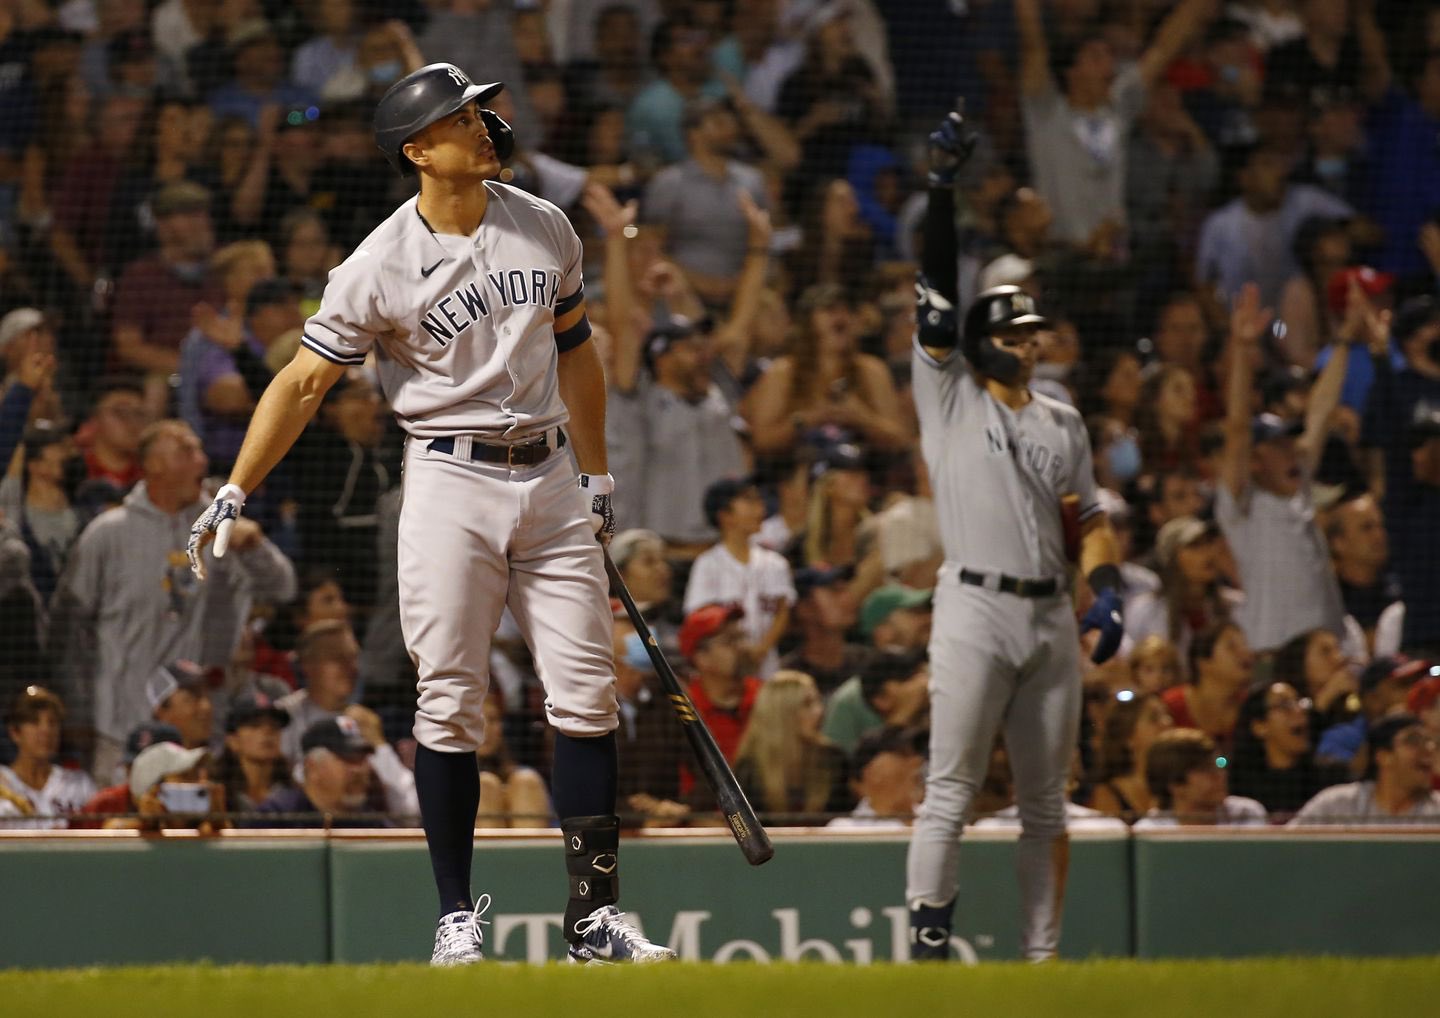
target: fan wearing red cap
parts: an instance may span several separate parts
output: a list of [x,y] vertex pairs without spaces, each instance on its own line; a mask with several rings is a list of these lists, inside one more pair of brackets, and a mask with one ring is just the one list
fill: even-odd
[[[737,605],[706,605],[689,614],[682,625],[679,637],[681,653],[692,669],[693,677],[688,692],[698,714],[711,732],[727,761],[733,763],[762,682],[752,674],[755,663],[752,647],[748,644],[742,622],[745,612]],[[681,794],[691,797],[693,807],[705,805],[694,800],[696,794],[705,794],[703,785],[697,785],[692,772],[684,766],[681,776]]]

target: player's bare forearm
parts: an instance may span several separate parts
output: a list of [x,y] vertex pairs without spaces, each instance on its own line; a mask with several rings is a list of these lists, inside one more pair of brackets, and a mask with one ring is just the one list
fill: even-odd
[[326,391],[345,373],[345,366],[335,364],[302,347],[291,362],[277,374],[259,401],[229,480],[249,495],[288,452],[318,410]]
[[581,473],[602,475],[608,473],[608,460],[605,439],[606,390],[603,367],[594,343],[588,340],[558,356],[558,378],[560,394],[569,412],[570,424],[567,433],[574,450]]
[[1113,529],[1107,517],[1102,514],[1098,514],[1085,523],[1081,532],[1080,567],[1082,574],[1088,578],[1096,568],[1108,565],[1117,567],[1120,563],[1119,546]]

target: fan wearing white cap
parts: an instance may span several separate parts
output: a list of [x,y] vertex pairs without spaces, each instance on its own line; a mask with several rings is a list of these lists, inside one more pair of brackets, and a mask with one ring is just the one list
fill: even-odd
[[162,828],[197,827],[204,833],[211,833],[228,824],[214,819],[214,815],[225,811],[224,790],[207,780],[205,765],[207,750],[203,747],[188,749],[169,741],[153,744],[139,753],[130,769],[129,787],[139,815],[138,819],[118,819],[107,821],[106,828],[137,828],[151,830]]
[[[0,358],[4,368],[3,391],[7,410],[14,406],[9,401],[29,399],[28,418],[23,416],[19,420],[54,419],[60,415],[60,405],[53,383],[56,366],[55,355],[55,338],[44,313],[40,309],[26,307],[13,310],[0,319]],[[4,436],[0,436],[0,452],[5,448]],[[17,383],[25,388],[17,392]],[[1,462],[9,462],[7,454]]]

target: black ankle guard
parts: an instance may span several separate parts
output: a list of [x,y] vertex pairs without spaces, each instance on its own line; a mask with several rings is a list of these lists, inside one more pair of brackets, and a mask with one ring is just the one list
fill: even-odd
[[565,843],[566,866],[569,879],[569,900],[565,914],[564,929],[567,942],[577,942],[583,938],[575,930],[575,926],[599,907],[616,903],[619,895],[617,855],[619,836],[619,818],[613,815],[569,818],[560,821]]
[[923,961],[950,960],[950,941],[952,926],[952,917],[955,900],[938,906],[921,903],[910,908],[910,953],[912,961]]

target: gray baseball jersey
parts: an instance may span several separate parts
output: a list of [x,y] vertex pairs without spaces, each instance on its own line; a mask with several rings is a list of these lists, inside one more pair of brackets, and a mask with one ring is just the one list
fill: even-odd
[[360,364],[374,347],[382,388],[406,432],[425,438],[479,433],[503,441],[526,439],[564,422],[568,417],[558,390],[553,322],[582,300],[582,246],[566,216],[553,204],[502,183],[484,182],[490,201],[481,225],[472,238],[432,232],[420,215],[415,197],[398,207],[330,276],[318,312],[306,323],[302,344],[335,364]]
[[967,362],[958,353],[941,363],[917,346],[912,383],[924,457],[930,474],[946,561],[978,571],[994,571],[1025,578],[1062,576],[1068,568],[1060,515],[1060,498],[1068,493],[1078,496],[1081,522],[1100,512],[1087,433],[1079,411],[1038,393],[1017,412],[993,399],[975,378]]
[[[568,220],[555,205],[504,184],[485,182],[489,203],[473,235],[436,234],[420,215],[416,198],[405,202],[332,272],[318,312],[305,324],[304,347],[338,364],[359,364],[373,348],[386,397],[408,434],[397,540],[397,574],[401,629],[418,677],[417,741],[437,751],[472,752],[481,744],[492,635],[507,604],[532,648],[551,723],[570,736],[596,736],[616,727],[610,615],[602,555],[589,521],[589,500],[579,492],[573,446],[558,450],[558,427],[569,419],[559,392],[556,320],[583,301],[581,244]],[[556,451],[533,467],[472,460],[474,443],[517,443],[543,436]],[[437,437],[455,440],[432,449]]]
[[939,362],[917,345],[914,355],[913,390],[945,557],[936,589],[930,655],[931,751],[926,790],[907,860],[907,902],[941,906],[957,897],[959,838],[988,767],[997,730],[1004,729],[1022,827],[1017,859],[1022,915],[1022,949],[1028,959],[1052,958],[1058,947],[1065,868],[1066,777],[1076,743],[1081,703],[1078,633],[1073,608],[1062,584],[1050,597],[1023,597],[960,582],[960,569],[1025,579],[1064,578],[1067,567],[1060,507],[1062,495],[1076,494],[1082,521],[1099,513],[1087,433],[1076,410],[1038,393],[1016,412],[992,398],[958,352]]

